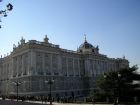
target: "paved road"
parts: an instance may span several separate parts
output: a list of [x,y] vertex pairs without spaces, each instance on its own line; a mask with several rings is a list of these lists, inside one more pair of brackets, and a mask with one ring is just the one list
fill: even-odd
[[[19,102],[7,100],[0,100],[0,105],[41,105],[41,103],[35,103],[23,102]],[[45,105],[45,104],[44,103],[44,105]],[[46,103],[46,105],[47,105],[47,104]]]
[[[19,101],[19,102],[7,100],[0,100],[0,105],[45,105],[49,105],[49,103],[44,103],[42,104],[42,102],[34,103],[27,102],[23,102]],[[92,104],[80,104],[66,103],[57,103],[53,102],[53,105],[94,105]],[[98,105],[114,105],[112,104],[95,104]]]
[[[45,102],[42,104],[42,102],[33,102],[35,103],[31,102],[33,103],[29,102],[23,102],[19,101],[19,102],[8,100],[0,100],[0,105],[44,105],[49,105],[49,103],[45,103]],[[53,105],[94,105],[92,104],[80,104],[66,103],[57,103],[53,102]],[[98,105],[113,105],[111,104],[95,104]]]
[[[37,102],[34,101],[30,102],[32,101],[28,102],[26,102],[18,101],[20,102],[8,100],[0,100],[0,105],[49,105],[49,102],[45,103],[46,102],[41,103],[43,102],[35,101]],[[114,105],[112,104],[86,104],[80,103],[82,104],[68,103],[59,103],[53,102],[53,105]],[[140,104],[133,104],[134,105],[140,105]],[[132,104],[128,104],[131,105],[132,105]],[[122,103],[121,105],[123,105]],[[126,103],[126,105],[127,105],[127,104]]]
[[68,103],[55,103],[52,105],[114,105],[112,104],[80,104]]

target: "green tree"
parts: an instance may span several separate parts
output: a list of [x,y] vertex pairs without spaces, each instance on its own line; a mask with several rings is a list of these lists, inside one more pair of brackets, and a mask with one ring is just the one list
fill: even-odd
[[114,98],[119,97],[119,101],[132,101],[135,96],[139,97],[140,90],[138,89],[139,87],[140,76],[137,72],[138,67],[136,65],[130,68],[120,69],[122,70],[108,72],[108,73],[102,76],[97,79],[97,87],[99,87],[100,93],[96,93],[99,95],[99,94],[102,95],[104,94],[105,97],[109,97],[113,99],[116,99]]

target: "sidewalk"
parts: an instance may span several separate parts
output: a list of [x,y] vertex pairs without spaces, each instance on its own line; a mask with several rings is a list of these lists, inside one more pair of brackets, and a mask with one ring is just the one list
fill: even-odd
[[[112,104],[94,104],[90,103],[92,104],[82,103],[62,103],[52,102],[52,105],[114,105]],[[34,105],[32,104],[37,105],[38,104],[39,105],[43,105],[41,104],[45,105],[49,105],[50,103],[51,102],[46,102],[42,101],[44,102],[40,101],[25,101],[22,103],[26,102],[24,103],[31,103],[29,104],[33,103],[31,104]],[[10,103],[10,101],[13,103],[17,102],[15,101],[17,100],[12,100],[12,102],[10,99],[5,99],[5,101],[9,101]],[[3,102],[1,98],[0,97],[0,102],[2,102]],[[18,101],[21,102],[21,100]],[[7,105],[9,105],[8,103]],[[3,105],[3,104],[2,103],[2,105]],[[12,104],[10,104],[10,105],[11,105]],[[14,105],[15,104],[13,104],[13,105]],[[1,105],[1,103],[0,104]]]
[[114,105],[112,104],[87,104],[83,103],[79,104],[73,103],[55,103],[54,101],[53,105]]
[[[114,105],[112,104],[94,104],[90,103],[92,104],[82,103],[62,103],[52,102],[52,105]],[[26,101],[24,102],[35,103],[44,104],[45,105],[45,104],[49,105],[51,103],[49,102],[43,102],[43,103],[40,101]]]

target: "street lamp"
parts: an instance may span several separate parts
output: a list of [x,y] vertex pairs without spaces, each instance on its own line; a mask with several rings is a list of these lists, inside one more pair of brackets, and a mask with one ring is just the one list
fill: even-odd
[[48,80],[46,80],[45,83],[48,83],[50,87],[50,91],[49,89],[50,95],[49,97],[50,105],[52,105],[52,99],[51,90],[51,86],[54,82],[54,80],[50,79]]
[[107,74],[105,72],[103,76],[106,80],[107,77]]
[[[107,74],[105,72],[103,76],[105,80],[106,78],[107,80]],[[106,101],[108,104],[109,100],[108,95],[106,98]]]
[[116,95],[118,95],[116,99],[118,100],[116,100],[118,105],[119,102],[120,100],[120,93],[121,95],[120,90],[121,92],[120,88],[120,84],[121,80],[120,81],[121,77],[121,74],[119,72],[117,75],[117,81],[118,85],[117,86],[117,90],[118,94]]
[[17,88],[17,94],[16,98],[17,96],[17,102],[18,100],[18,87],[21,86],[19,85],[23,83],[20,82],[13,82],[13,83]]

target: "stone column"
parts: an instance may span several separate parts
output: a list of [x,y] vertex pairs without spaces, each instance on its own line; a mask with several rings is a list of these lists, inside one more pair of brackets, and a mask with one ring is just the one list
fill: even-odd
[[24,55],[22,53],[22,62],[21,66],[22,65],[21,71],[22,71],[21,75],[22,77],[24,70],[23,72],[24,68],[24,62],[23,64],[24,60]]
[[79,77],[80,75],[80,68],[81,70],[80,65],[80,60],[78,58],[78,65]]
[[25,59],[27,60],[25,60],[27,68],[26,72],[27,74],[28,76],[29,74],[29,68],[30,70],[29,66],[30,58],[29,60],[30,55],[29,57],[29,53],[28,51]]
[[66,56],[66,65],[67,71],[66,69],[67,73],[67,76],[69,76],[68,69],[68,58]]
[[76,72],[75,69],[76,71],[75,67],[76,69],[74,62],[75,64],[75,59],[73,57],[73,70],[74,76],[73,74],[74,78],[76,76]]
[[18,77],[19,71],[19,56],[17,56],[16,69],[17,73],[16,77]]
[[51,67],[50,65],[50,70],[49,70],[51,74],[51,76],[53,76],[52,65],[53,67],[52,62],[52,58],[53,54],[50,54],[50,63]]
[[13,78],[13,74],[14,62],[13,63],[14,58],[12,56],[11,65],[11,78]]
[[92,58],[92,75],[93,73],[94,75],[91,76],[94,76],[95,74],[94,73],[94,60]]
[[74,58],[72,58],[72,62],[73,70],[73,76],[75,76],[75,71],[74,62]]
[[1,62],[0,63],[0,81],[1,79],[1,78],[2,74],[1,76],[2,71]]
[[28,60],[26,62],[28,61],[27,74],[28,75],[32,75],[32,69],[31,71],[32,67],[31,69],[32,60],[31,62],[32,58],[31,56],[32,54],[32,49],[31,52],[26,53],[28,54],[28,59],[27,57]]
[[62,65],[60,64],[62,64],[61,60],[61,56],[59,54],[58,56],[58,61],[57,66],[58,64],[57,68],[58,66],[58,72],[60,76],[62,73]]
[[87,58],[85,61],[85,72],[88,77],[89,75],[89,60]]
[[30,57],[30,75],[36,75],[37,74],[36,69],[36,52],[33,50],[31,50]]
[[43,64],[42,63],[43,68],[42,66],[43,70],[43,75],[46,75],[45,66],[45,53],[41,53],[44,54],[41,56],[43,56],[42,60],[44,61],[42,62]]

